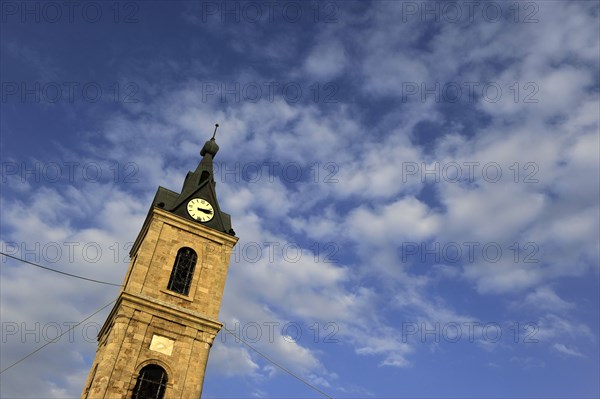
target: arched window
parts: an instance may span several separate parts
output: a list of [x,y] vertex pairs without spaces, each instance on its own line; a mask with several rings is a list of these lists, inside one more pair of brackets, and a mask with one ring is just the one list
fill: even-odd
[[185,295],[188,295],[197,258],[196,252],[192,249],[187,247],[183,247],[178,251],[167,288],[172,291]]
[[132,399],[162,399],[166,390],[167,378],[167,374],[163,368],[153,363],[142,368],[137,379],[137,381],[133,391]]

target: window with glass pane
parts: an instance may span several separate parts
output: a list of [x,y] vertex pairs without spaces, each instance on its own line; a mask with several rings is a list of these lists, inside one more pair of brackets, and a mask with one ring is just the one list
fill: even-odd
[[184,295],[188,295],[197,258],[196,252],[192,249],[185,246],[178,251],[174,265],[171,274],[167,289]]
[[132,399],[162,399],[166,389],[167,379],[167,375],[164,369],[160,366],[151,364],[144,367],[140,372],[135,386],[133,392]]

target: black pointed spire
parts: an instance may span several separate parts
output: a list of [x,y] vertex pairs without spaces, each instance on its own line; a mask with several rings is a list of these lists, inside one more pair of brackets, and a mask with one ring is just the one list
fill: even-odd
[[215,213],[213,218],[203,225],[231,235],[236,235],[231,226],[231,222],[230,215],[221,211],[218,202],[216,192],[216,184],[213,169],[213,159],[220,147],[216,144],[215,138],[218,126],[220,125],[216,124],[212,137],[205,143],[200,152],[202,158],[194,172],[190,171],[187,174],[180,193],[179,193],[160,187],[153,202],[153,206],[161,208],[180,216],[189,219],[191,218],[187,211],[186,204],[193,198],[199,198],[209,202],[214,208]]
[[200,155],[203,157],[196,170],[193,174],[200,178],[198,178],[197,183],[199,184],[206,178],[210,176],[211,181],[214,182],[213,167],[213,160],[217,153],[220,147],[216,143],[215,138],[216,132],[219,125],[215,123],[215,129],[212,138],[206,142],[200,152]]
[[215,124],[215,129],[212,137],[210,140],[206,141],[201,151],[200,150],[200,155],[204,157],[208,154],[211,155],[211,161],[219,150],[219,146],[216,144],[215,137],[216,133],[219,126],[218,124]]

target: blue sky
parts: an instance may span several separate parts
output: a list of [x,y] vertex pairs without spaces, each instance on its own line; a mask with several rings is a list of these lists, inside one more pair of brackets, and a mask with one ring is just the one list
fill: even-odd
[[[138,232],[158,185],[178,191],[188,170],[196,168],[201,148],[219,122],[216,180],[221,208],[230,214],[239,240],[230,267],[219,319],[269,357],[333,397],[444,398],[599,397],[599,347],[599,7],[596,1],[477,2],[262,2],[160,1],[22,2],[2,1],[0,36],[2,179],[1,251],[50,267],[95,279],[120,283],[127,269],[127,253]],[[5,368],[117,297],[118,288],[70,278],[2,257],[0,268],[2,335],[0,361]],[[76,397],[80,394],[96,350],[95,336],[109,309],[0,376],[2,398]],[[226,334],[219,335],[212,349],[204,387],[204,397],[320,397],[319,393],[286,374]]]

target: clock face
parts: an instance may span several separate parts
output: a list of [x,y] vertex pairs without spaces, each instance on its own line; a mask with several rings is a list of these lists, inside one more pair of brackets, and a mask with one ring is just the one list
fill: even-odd
[[190,216],[196,220],[202,222],[208,222],[213,218],[214,214],[214,209],[212,205],[207,201],[203,199],[199,198],[194,198],[189,201],[187,205],[187,210]]

